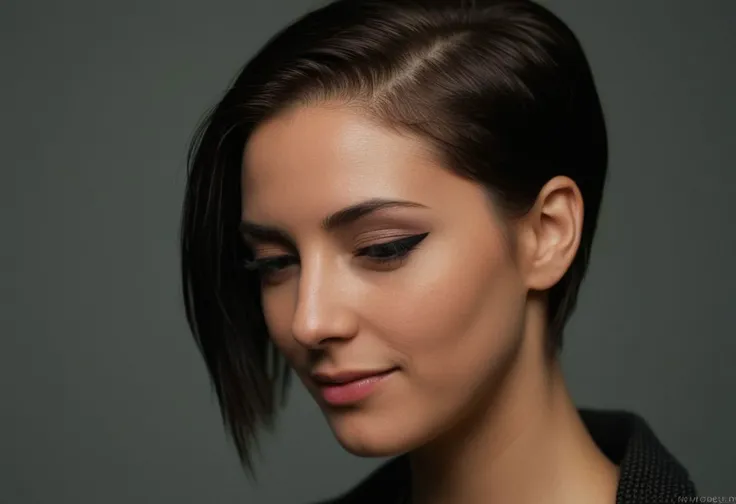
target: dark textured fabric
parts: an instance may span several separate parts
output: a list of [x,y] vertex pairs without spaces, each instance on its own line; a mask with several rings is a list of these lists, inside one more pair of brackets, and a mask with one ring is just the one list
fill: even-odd
[[[616,504],[638,504],[677,503],[680,497],[697,497],[696,489],[687,471],[661,443],[645,420],[635,413],[621,410],[610,410],[579,408],[580,415],[594,440],[604,454],[621,469],[618,486]],[[319,504],[403,504],[408,493],[409,475],[408,457],[403,455],[390,460],[377,469],[350,491],[335,499]]]
[[593,438],[606,456],[620,467],[620,475],[617,493],[617,504],[660,503],[675,503],[683,496],[693,497],[697,495],[695,485],[691,480],[687,471],[661,443],[645,420],[633,412],[580,409],[581,416]]

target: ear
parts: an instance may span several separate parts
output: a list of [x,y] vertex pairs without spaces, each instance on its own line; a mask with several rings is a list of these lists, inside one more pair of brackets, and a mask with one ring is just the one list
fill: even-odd
[[519,222],[519,246],[521,273],[528,289],[542,291],[549,289],[561,279],[571,265],[580,244],[584,211],[582,195],[574,181],[567,177],[559,176],[548,181],[540,191],[534,206]]

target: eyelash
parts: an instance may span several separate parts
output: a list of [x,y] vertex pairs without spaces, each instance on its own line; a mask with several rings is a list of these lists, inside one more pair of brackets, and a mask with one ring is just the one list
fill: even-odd
[[[416,249],[421,241],[430,233],[424,233],[393,241],[372,245],[359,250],[356,256],[360,257],[365,256],[369,257],[374,261],[380,264],[385,264],[396,263],[400,266],[408,257],[409,253]],[[243,268],[249,271],[255,271],[266,276],[276,273],[293,261],[293,256],[284,255],[271,258],[251,260],[245,259],[242,262]],[[371,253],[376,254],[371,257]]]

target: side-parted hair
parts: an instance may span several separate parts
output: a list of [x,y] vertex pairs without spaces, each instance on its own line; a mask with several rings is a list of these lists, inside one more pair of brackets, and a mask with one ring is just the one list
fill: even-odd
[[241,259],[249,253],[238,234],[242,203],[241,174],[244,146],[256,127],[288,107],[337,101],[358,109],[381,124],[423,138],[448,170],[481,184],[495,205],[510,217],[523,215],[532,207],[543,185],[557,174],[570,177],[580,189],[585,207],[581,244],[569,269],[548,294],[548,350],[553,357],[561,350],[563,330],[576,304],[577,294],[587,268],[606,177],[608,153],[604,116],[589,64],[577,38],[563,22],[547,9],[529,0],[337,0],[307,14],[275,35],[248,63],[196,131],[188,153],[188,178],[181,225],[181,268],[186,316],[213,382],[226,429],[232,437],[244,467],[254,475],[252,455],[259,427],[272,428],[277,407],[283,404],[291,377],[288,365],[271,343],[261,305],[261,284],[257,273],[241,268]]

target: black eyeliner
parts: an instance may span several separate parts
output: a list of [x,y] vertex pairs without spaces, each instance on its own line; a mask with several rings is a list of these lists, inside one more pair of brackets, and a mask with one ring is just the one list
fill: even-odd
[[[357,256],[366,256],[369,250],[383,250],[388,249],[397,254],[407,253],[427,237],[429,233],[425,233],[408,237],[389,242],[371,245],[361,249]],[[371,258],[380,260],[380,257],[371,257]]]
[[[388,250],[391,252],[386,257],[376,256],[369,256],[370,259],[380,262],[388,262],[400,259],[411,251],[422,241],[429,235],[429,232],[424,233],[388,242],[370,245],[359,250],[356,257],[366,257],[372,251],[381,250],[379,251]],[[270,268],[278,268],[278,265],[285,263],[284,266],[289,265],[293,260],[292,256],[283,255],[271,258],[253,259],[243,259],[241,262],[243,268],[249,271],[257,271],[266,270]]]

